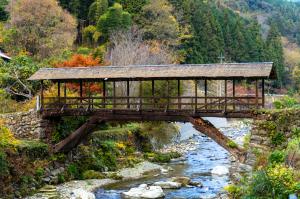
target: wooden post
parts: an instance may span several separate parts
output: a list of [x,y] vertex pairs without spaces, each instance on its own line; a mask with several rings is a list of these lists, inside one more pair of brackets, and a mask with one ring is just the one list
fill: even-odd
[[235,96],[235,79],[231,80],[233,81],[233,110],[235,111],[236,106],[235,105],[236,101]]
[[92,105],[91,100],[92,100],[91,97],[91,87],[90,89],[91,82],[88,82],[88,99],[89,97],[88,101],[89,105],[88,106],[89,111],[90,110]]
[[104,79],[103,81],[103,100],[102,98],[103,108],[107,107],[106,106],[106,83]]
[[143,89],[142,86],[142,82],[140,79],[139,84],[139,99],[140,97],[139,102],[140,106],[139,109],[141,112],[142,108],[142,98],[143,94],[142,96]]
[[197,110],[198,98],[198,93],[197,88],[198,86],[197,85],[198,81],[196,80],[194,80],[195,88],[195,101],[194,112],[198,111]]
[[130,86],[129,88],[130,84],[129,86],[129,80],[127,80],[127,109],[130,109],[130,98],[129,100],[130,94]]
[[81,79],[80,81],[80,103],[82,104],[83,90],[83,83]]
[[58,81],[58,88],[57,93],[58,91],[57,96],[58,94],[58,101],[60,106],[60,103],[61,101],[60,102],[61,98],[60,100],[61,96],[61,88],[60,90],[61,86],[60,87],[61,83],[59,79]]
[[256,93],[255,97],[257,98],[255,98],[256,104],[256,108],[258,109],[259,108],[258,103],[258,81],[256,78]]
[[266,107],[265,106],[265,81],[266,80],[262,79],[262,108]]
[[44,84],[42,79],[41,81],[41,111],[43,109],[44,105]]
[[155,106],[155,83],[153,79],[151,85],[152,83],[152,103],[153,103],[152,107],[154,110]]
[[207,79],[205,79],[205,109],[206,111],[208,107],[207,106],[207,96],[208,92],[207,89],[208,91],[207,87],[208,89],[207,84]]
[[177,80],[178,82],[177,94],[178,98],[178,109],[181,110],[181,104],[180,91],[180,79]]
[[225,80],[225,106],[224,109],[226,113],[227,111],[227,80]]
[[116,107],[116,83],[114,79],[113,84],[113,109],[117,108]]
[[170,83],[168,79],[167,81],[167,111],[168,111],[170,107],[169,108],[170,104]]

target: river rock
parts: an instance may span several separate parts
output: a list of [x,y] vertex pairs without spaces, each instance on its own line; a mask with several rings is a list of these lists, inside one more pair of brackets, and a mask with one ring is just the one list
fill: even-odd
[[161,187],[159,186],[148,186],[145,184],[141,184],[139,187],[135,188],[131,188],[128,192],[124,192],[122,193],[125,198],[129,198],[133,199],[134,198],[138,199],[139,198],[144,198],[151,199],[160,198],[164,197],[164,193]]
[[95,199],[95,195],[94,194],[83,189],[79,188],[80,189],[75,189],[72,191],[72,195],[71,199]]
[[173,182],[176,182],[182,184],[182,186],[186,186],[190,184],[191,180],[189,177],[185,177],[183,176],[181,177],[175,177],[171,178],[172,183]]
[[177,182],[167,181],[168,182],[159,181],[161,182],[156,182],[152,185],[157,186],[159,186],[164,189],[177,189],[181,188],[182,184]]
[[203,187],[203,186],[201,182],[192,181],[188,184],[191,186],[198,187]]
[[220,176],[229,174],[229,169],[225,166],[217,166],[213,168],[211,172],[213,175],[217,175]]

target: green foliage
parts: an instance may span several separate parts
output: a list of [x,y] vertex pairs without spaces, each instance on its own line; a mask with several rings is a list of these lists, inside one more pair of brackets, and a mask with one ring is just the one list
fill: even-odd
[[238,144],[231,140],[227,143],[227,145],[228,147],[233,148],[237,148],[238,146]]
[[282,99],[278,100],[273,103],[276,109],[295,108],[300,107],[300,101],[295,98],[287,96],[284,96]]
[[86,117],[82,116],[80,117],[66,117],[62,118],[56,126],[55,125],[55,130],[52,135],[52,141],[54,142],[58,142],[63,139],[67,137],[67,136],[78,128],[83,124],[86,122]]
[[97,28],[103,35],[106,39],[110,36],[109,35],[115,32],[120,30],[127,29],[131,26],[132,21],[131,20],[131,16],[128,12],[124,11],[121,5],[117,3],[115,3],[112,7],[108,8],[108,9],[99,19],[97,23]]
[[35,72],[40,68],[40,64],[36,63],[31,57],[23,55],[19,55],[21,56],[14,57],[11,61],[6,63],[0,64],[0,89],[6,89],[10,95],[12,97],[16,99],[27,99],[32,97],[39,89],[39,82],[29,81],[26,80]]
[[9,147],[13,148],[20,143],[20,141],[16,139],[10,130],[0,123],[1,127],[0,125],[0,148],[9,148]]
[[150,160],[154,162],[162,163],[166,163],[170,162],[171,159],[182,157],[180,156],[182,155],[176,152],[164,153],[158,153],[154,152],[156,153],[147,153],[145,154],[145,158]]
[[7,7],[8,1],[6,0],[1,0],[0,5],[0,21],[6,21],[8,18],[8,14],[5,9],[6,5]]
[[143,7],[150,1],[146,0],[118,0],[119,3],[123,6],[124,10],[130,13],[131,15],[132,13],[133,18],[137,18],[140,13],[141,12]]
[[0,178],[9,174],[9,165],[7,161],[5,152],[1,150],[0,151]]
[[270,164],[273,164],[284,163],[286,155],[284,151],[283,151],[276,150],[272,152],[269,156],[268,160]]
[[242,196],[242,192],[241,187],[234,185],[229,185],[225,187],[224,186],[224,190],[229,194],[230,198],[235,199],[240,198]]
[[81,179],[81,176],[77,165],[73,163],[71,164],[67,167],[67,172],[69,176],[73,179]]
[[18,151],[20,154],[24,154],[31,159],[35,159],[34,160],[38,159],[42,159],[48,156],[49,152],[48,149],[48,145],[44,143],[39,141],[29,140],[21,140],[19,144],[16,147]]
[[283,144],[286,140],[286,138],[284,134],[284,133],[277,131],[275,133],[274,131],[271,135],[271,143],[275,146],[279,146]]
[[140,26],[143,33],[143,37],[147,40],[157,40],[166,42],[170,44],[176,44],[179,34],[179,25],[176,19],[172,14],[173,10],[171,4],[166,0],[152,0],[143,7],[138,21]]
[[82,175],[83,177],[83,179],[101,179],[106,178],[104,177],[106,176],[101,173],[97,171],[91,170],[86,170],[88,171],[84,171]]
[[108,0],[98,0],[94,1],[89,8],[88,17],[91,24],[96,24],[100,17],[101,16],[107,11],[109,5],[108,4]]

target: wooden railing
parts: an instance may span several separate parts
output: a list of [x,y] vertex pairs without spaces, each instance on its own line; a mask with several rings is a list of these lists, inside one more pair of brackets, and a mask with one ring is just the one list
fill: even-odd
[[140,111],[144,110],[163,111],[193,111],[197,112],[216,111],[241,111],[261,108],[263,105],[263,99],[260,97],[245,96],[245,97],[187,97],[182,96],[178,97],[111,97],[108,96],[104,97],[44,97],[41,102],[41,110],[74,110],[78,109],[85,110],[129,110]]

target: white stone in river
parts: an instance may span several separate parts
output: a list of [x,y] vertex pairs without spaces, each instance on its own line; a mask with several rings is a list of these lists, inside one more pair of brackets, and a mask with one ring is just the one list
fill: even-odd
[[75,189],[72,191],[72,195],[71,199],[95,199],[95,195],[94,194],[83,189],[79,188],[80,189]]
[[167,181],[168,182],[158,181],[160,182],[156,182],[152,185],[157,186],[159,186],[164,189],[177,189],[181,188],[182,184],[177,182]]
[[136,188],[132,188],[127,192],[123,192],[124,197],[127,198],[144,198],[151,199],[160,198],[164,197],[164,193],[161,187],[159,186],[148,186],[145,184],[143,184]]
[[225,166],[217,166],[213,168],[211,172],[213,175],[218,175],[220,176],[229,174],[229,169]]

